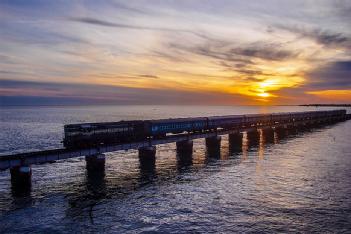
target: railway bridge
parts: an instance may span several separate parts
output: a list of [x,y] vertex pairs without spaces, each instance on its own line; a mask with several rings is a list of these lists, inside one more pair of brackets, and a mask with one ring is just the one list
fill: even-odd
[[0,170],[10,169],[12,189],[20,191],[30,189],[32,172],[31,165],[49,163],[76,157],[85,157],[86,161],[86,167],[89,172],[103,171],[105,166],[105,153],[126,150],[134,149],[138,150],[140,165],[141,168],[150,167],[154,167],[155,163],[156,145],[171,143],[176,143],[177,155],[182,160],[191,160],[192,156],[194,139],[205,138],[208,157],[217,157],[220,155],[221,135],[229,135],[229,142],[231,149],[240,151],[243,143],[243,134],[245,134],[247,140],[253,145],[258,144],[260,139],[260,135],[264,135],[267,140],[273,142],[275,134],[281,135],[291,131],[295,132],[300,130],[304,130],[351,119],[351,114],[345,115],[322,117],[318,116],[300,121],[296,121],[292,119],[288,119],[278,122],[257,123],[249,126],[244,126],[228,129],[219,129],[215,131],[187,133],[173,135],[169,135],[161,139],[149,139],[119,144],[103,145],[98,147],[94,147],[78,149],[63,148],[24,153],[0,156]]

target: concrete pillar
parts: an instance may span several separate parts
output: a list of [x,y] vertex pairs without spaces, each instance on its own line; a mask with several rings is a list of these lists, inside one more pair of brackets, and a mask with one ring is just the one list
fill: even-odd
[[302,132],[305,131],[309,130],[308,126],[306,124],[302,123],[301,123],[297,125],[296,128],[297,130]]
[[99,171],[104,171],[105,169],[105,155],[103,154],[98,154],[94,155],[88,156],[85,157],[86,161],[86,167],[88,171],[88,172]]
[[14,196],[22,196],[29,195],[31,188],[31,179],[32,171],[30,166],[17,166],[19,167],[14,167],[10,169],[11,178],[12,192]]
[[240,152],[242,150],[243,138],[243,134],[239,132],[237,133],[229,134],[229,152]]
[[331,120],[325,119],[323,119],[321,120],[317,123],[317,127],[322,127],[326,125],[333,123],[329,121]]
[[193,141],[189,140],[184,140],[186,141],[182,141],[176,142],[177,152],[177,153],[185,155],[190,155],[190,157],[193,151]]
[[274,141],[274,131],[273,129],[269,127],[270,128],[263,128],[262,130],[264,141],[264,142],[269,143],[273,143]]
[[182,141],[176,142],[177,149],[177,153],[178,167],[188,166],[192,164],[193,143],[193,141],[189,140],[184,140],[186,141]]
[[318,128],[322,126],[323,124],[323,120],[315,120],[314,122],[313,120],[309,127],[314,128]]
[[87,184],[87,188],[92,192],[95,194],[99,193],[101,188],[105,186],[100,186],[105,183],[104,178],[105,180],[105,155],[103,154],[95,154],[97,155],[93,155],[87,156],[85,157],[86,163],[86,168],[87,174],[86,172]]
[[220,158],[220,154],[221,138],[220,136],[214,136],[216,137],[212,137],[206,138],[206,142],[207,152],[209,157],[218,158]]
[[259,145],[260,137],[260,135],[256,128],[255,130],[251,130],[247,131],[247,135],[248,145],[251,146],[255,146]]
[[88,157],[86,157],[86,169],[87,167],[86,174],[86,188],[90,195],[94,196],[95,199],[99,199],[105,197],[106,193],[105,169],[105,158],[103,154],[101,155],[96,155]]
[[285,127],[276,127],[275,130],[278,139],[282,139],[286,137],[287,136],[287,132]]
[[155,166],[156,156],[155,158],[156,152],[156,147],[154,146],[149,146],[145,147],[139,148],[139,156],[140,168],[142,171],[143,172],[153,171],[155,170]]
[[297,126],[291,125],[287,125],[286,128],[278,128],[276,132],[277,132],[278,135],[281,139],[282,135],[283,137],[288,134],[294,135],[298,133],[298,131],[296,127]]

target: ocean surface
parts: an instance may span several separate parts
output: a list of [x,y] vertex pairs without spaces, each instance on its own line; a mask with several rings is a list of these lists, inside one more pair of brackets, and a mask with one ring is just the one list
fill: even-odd
[[[227,136],[222,137],[220,158],[208,158],[203,138],[195,141],[192,161],[177,160],[175,143],[157,146],[156,163],[155,167],[147,170],[140,168],[137,151],[133,150],[107,154],[105,172],[93,176],[87,173],[84,157],[61,161],[56,163],[33,166],[32,189],[26,196],[18,196],[11,188],[9,171],[0,171],[0,233],[101,233],[105,232],[120,233],[228,233],[232,232],[241,233],[351,233],[351,120],[280,136],[276,134],[273,142],[267,142],[262,134],[258,145],[251,145],[245,140],[241,150],[234,152],[230,149]],[[84,107],[0,107],[0,155],[61,147],[63,134],[63,125],[68,123],[93,122],[180,117],[279,112],[336,109],[341,108],[327,108],[284,106],[265,107],[195,106],[88,106]]]

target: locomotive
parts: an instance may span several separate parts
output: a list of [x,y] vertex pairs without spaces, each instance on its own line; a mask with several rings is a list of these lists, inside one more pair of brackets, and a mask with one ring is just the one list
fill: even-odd
[[322,111],[294,112],[266,114],[235,115],[206,117],[188,118],[163,119],[155,120],[142,120],[96,123],[69,124],[64,126],[64,139],[63,143],[65,148],[82,148],[121,143],[151,139],[163,138],[170,134],[177,134],[215,131],[223,129],[232,129],[244,127],[257,126],[272,123],[276,123],[291,122],[312,119],[346,115],[346,110],[334,110],[332,111]]

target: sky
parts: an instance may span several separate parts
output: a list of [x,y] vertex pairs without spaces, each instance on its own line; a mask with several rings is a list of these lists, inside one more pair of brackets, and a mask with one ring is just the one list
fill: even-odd
[[0,105],[41,104],[190,104],[217,105],[283,105],[317,103],[351,103],[351,0],[267,0],[263,1],[219,0],[132,0],[125,1],[63,0],[52,1],[43,0],[0,0]]

